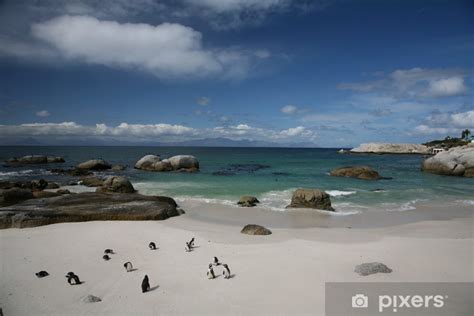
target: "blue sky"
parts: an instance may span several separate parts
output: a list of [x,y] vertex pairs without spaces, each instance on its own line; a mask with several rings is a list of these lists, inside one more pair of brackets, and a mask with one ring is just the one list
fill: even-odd
[[0,0],[0,144],[18,143],[33,138],[45,144],[109,142],[123,141],[138,145],[149,142],[175,142],[208,138],[223,138],[291,145],[295,144],[328,147],[352,147],[364,142],[421,142],[449,135],[456,136],[465,128],[474,129],[473,78],[474,32],[474,6],[472,1],[383,1],[200,0],[163,1],[159,0],[75,0],[21,1]]

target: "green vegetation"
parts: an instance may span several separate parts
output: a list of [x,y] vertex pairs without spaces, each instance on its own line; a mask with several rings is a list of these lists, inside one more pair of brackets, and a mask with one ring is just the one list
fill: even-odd
[[470,130],[466,129],[464,130],[463,130],[461,134],[461,138],[457,138],[449,136],[448,136],[443,140],[435,140],[425,143],[424,144],[424,145],[432,147],[440,147],[448,149],[449,148],[466,145],[470,142],[470,137],[471,133]]

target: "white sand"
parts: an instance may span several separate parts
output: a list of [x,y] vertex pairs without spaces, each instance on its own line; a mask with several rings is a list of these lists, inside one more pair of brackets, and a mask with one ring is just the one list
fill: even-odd
[[[413,282],[474,281],[472,235],[474,222],[472,217],[442,221],[423,221],[415,223],[375,229],[319,228],[294,229],[269,227],[274,233],[269,236],[249,236],[240,234],[241,225],[199,221],[190,214],[160,222],[92,222],[59,224],[27,229],[0,230],[0,304],[5,315],[144,315],[171,314],[175,315],[276,314],[324,315],[324,282],[381,282]],[[207,266],[214,255],[229,265],[234,277],[228,281],[221,276],[214,280],[206,279]],[[352,272],[358,263],[380,261],[393,269],[392,274],[379,274],[363,277]],[[63,276],[70,271],[74,272],[86,283],[71,287]],[[153,291],[142,295],[140,286],[145,273],[149,276]],[[198,247],[191,253],[184,252],[184,243],[194,236]],[[105,248],[112,248],[117,252],[108,263],[101,260]],[[85,303],[80,300],[89,293],[103,299],[98,303]],[[122,265],[130,260],[137,270],[128,274]],[[39,280],[34,273],[42,270],[48,271],[51,275]],[[153,252],[148,249],[149,241],[155,241],[159,249]],[[218,267],[215,272],[223,271]]]

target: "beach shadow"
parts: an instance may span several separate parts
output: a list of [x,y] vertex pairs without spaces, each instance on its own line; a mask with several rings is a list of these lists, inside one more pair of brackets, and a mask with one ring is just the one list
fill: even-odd
[[149,292],[153,291],[159,288],[159,285],[156,285],[156,286],[149,288],[151,289],[147,292]]
[[228,279],[231,279],[235,277],[237,275],[235,274],[231,274]]

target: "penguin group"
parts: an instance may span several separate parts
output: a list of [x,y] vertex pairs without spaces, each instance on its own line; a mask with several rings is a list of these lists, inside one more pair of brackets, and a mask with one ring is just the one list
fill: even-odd
[[104,251],[103,260],[106,261],[110,260],[112,258],[108,255],[111,254],[115,254],[115,252],[111,249],[105,249]]
[[217,257],[213,257],[212,261],[213,262],[208,265],[207,275],[208,279],[212,279],[216,278],[216,275],[214,271],[214,267],[221,266],[222,264],[223,269],[222,273],[225,279],[227,279],[231,278],[231,274],[229,266],[227,264],[219,262],[219,260]]

